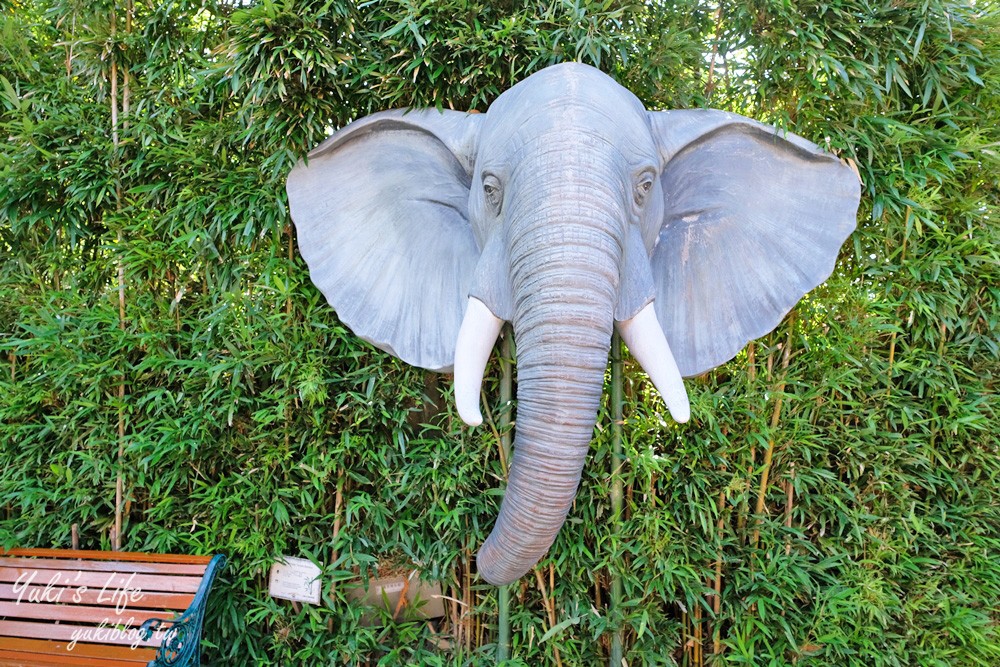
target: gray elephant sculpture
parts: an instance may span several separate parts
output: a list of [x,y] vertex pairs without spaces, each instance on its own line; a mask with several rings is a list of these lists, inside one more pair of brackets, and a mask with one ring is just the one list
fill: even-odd
[[528,571],[550,548],[575,497],[599,408],[613,327],[617,328],[678,421],[688,420],[689,408],[681,377],[699,374],[731,359],[747,342],[772,330],[796,302],[831,274],[839,248],[854,228],[861,187],[853,170],[808,141],[737,115],[713,110],[647,111],[636,97],[598,69],[570,62],[540,70],[500,95],[485,114],[430,110],[392,110],[360,119],[334,134],[291,171],[287,184],[291,213],[311,276],[346,325],[365,340],[415,366],[454,374],[456,404],[464,421],[480,424],[479,401],[481,377],[503,321],[511,321],[517,348],[518,401],[514,449],[507,489],[495,527],[478,554],[477,568],[486,581],[498,585],[512,582]]

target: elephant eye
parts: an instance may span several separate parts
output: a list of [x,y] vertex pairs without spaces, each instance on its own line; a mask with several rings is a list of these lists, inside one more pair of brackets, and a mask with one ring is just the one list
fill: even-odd
[[636,185],[634,196],[635,203],[639,206],[643,205],[653,186],[654,175],[647,172],[641,175]]
[[494,214],[499,214],[502,202],[502,188],[498,178],[490,173],[483,176],[483,189],[486,200],[492,209]]

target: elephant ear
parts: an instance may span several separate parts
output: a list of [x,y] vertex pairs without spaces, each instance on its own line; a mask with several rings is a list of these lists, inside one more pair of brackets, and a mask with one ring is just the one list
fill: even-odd
[[734,114],[711,110],[650,112],[651,125],[662,157],[663,218],[648,222],[643,237],[651,251],[656,313],[683,376],[698,375],[733,358],[748,342],[771,331],[803,295],[827,279],[832,272],[839,249],[855,227],[861,187],[856,172],[835,157],[802,138]]
[[315,149],[291,171],[287,183],[290,211],[296,227],[300,251],[309,267],[311,277],[346,325],[362,338],[414,366],[448,372],[453,364],[455,343],[480,251],[467,216],[470,180],[481,116],[451,111],[394,111],[379,113],[350,124]]

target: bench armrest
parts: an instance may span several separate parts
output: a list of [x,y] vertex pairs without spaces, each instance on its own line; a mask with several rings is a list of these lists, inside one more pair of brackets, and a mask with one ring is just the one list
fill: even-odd
[[210,561],[198,590],[189,608],[175,619],[150,618],[141,624],[139,631],[142,639],[147,640],[157,631],[165,629],[165,633],[154,660],[148,663],[147,667],[157,667],[178,666],[197,667],[200,663],[200,645],[204,615],[209,591],[217,573],[224,565],[226,561],[225,556],[217,555]]

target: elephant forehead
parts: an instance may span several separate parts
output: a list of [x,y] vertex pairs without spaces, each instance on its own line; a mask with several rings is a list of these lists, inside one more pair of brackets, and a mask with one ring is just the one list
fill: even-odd
[[500,96],[494,103],[502,105],[506,102],[545,104],[549,102],[567,99],[572,100],[586,100],[593,104],[607,103],[615,107],[624,104],[642,106],[637,98],[608,75],[593,67],[577,63],[564,63],[543,69],[518,83]]
[[490,108],[487,116],[493,127],[493,137],[504,144],[514,137],[520,143],[535,137],[582,131],[578,136],[599,137],[629,154],[648,153],[655,154],[647,118],[641,102],[629,91],[597,69],[577,63],[568,63],[547,68],[529,77],[501,95]]
[[525,122],[518,127],[512,136],[522,158],[537,154],[558,153],[570,159],[575,155],[588,162],[599,162],[617,155],[613,160],[614,166],[627,166],[632,163],[654,161],[657,155],[655,143],[642,118],[624,114],[605,113],[600,110],[573,105],[564,105],[557,114],[535,118],[533,122]]

